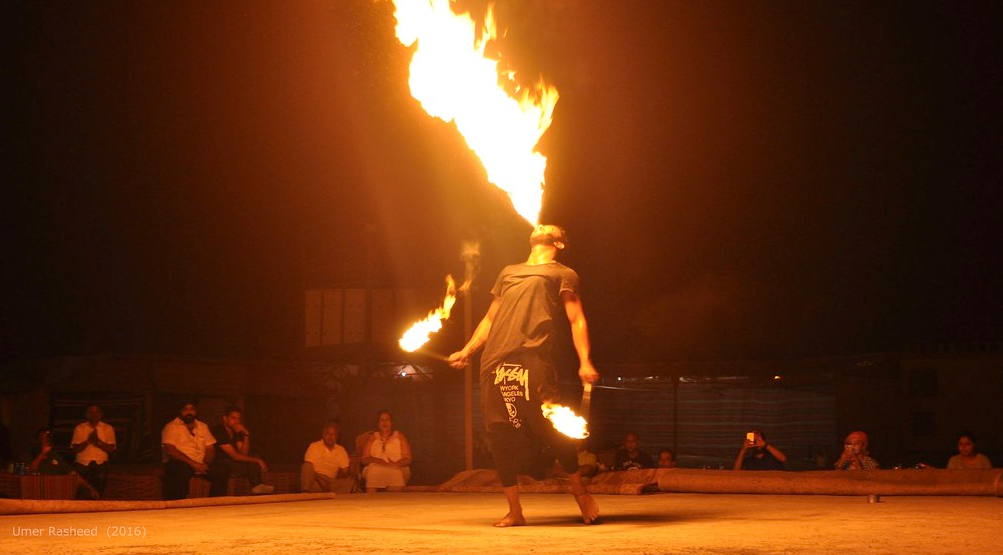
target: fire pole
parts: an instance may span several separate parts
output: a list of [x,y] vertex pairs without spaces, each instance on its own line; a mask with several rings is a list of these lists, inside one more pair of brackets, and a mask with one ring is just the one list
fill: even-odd
[[[469,339],[472,334],[473,325],[472,296],[472,284],[479,266],[479,243],[474,241],[462,242],[461,251],[461,258],[465,266],[465,278],[463,282],[467,284],[467,289],[464,295],[464,338]],[[464,370],[464,432],[465,470],[473,470],[473,382],[472,365],[468,364]]]

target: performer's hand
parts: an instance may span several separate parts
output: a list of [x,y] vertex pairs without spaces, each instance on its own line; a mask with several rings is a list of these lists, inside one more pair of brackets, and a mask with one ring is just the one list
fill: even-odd
[[458,369],[463,369],[469,365],[469,357],[463,350],[452,353],[448,358],[448,364],[452,367]]
[[579,376],[583,384],[594,383],[599,380],[599,373],[592,364],[591,361],[583,361],[580,366],[579,372]]

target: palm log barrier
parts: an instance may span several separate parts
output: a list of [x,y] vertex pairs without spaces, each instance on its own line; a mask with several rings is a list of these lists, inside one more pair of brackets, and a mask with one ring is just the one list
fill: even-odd
[[674,469],[661,469],[657,471],[658,489],[665,492],[797,495],[875,495],[898,496],[914,495],[929,496],[1003,496],[1003,469],[981,470],[945,470],[941,469],[848,471],[803,471],[799,472]]
[[293,494],[242,496],[234,496],[195,498],[166,501],[127,501],[89,500],[22,500],[0,499],[0,515],[25,514],[69,513],[150,510],[195,507],[241,505],[332,499],[337,495],[333,493],[303,493]]

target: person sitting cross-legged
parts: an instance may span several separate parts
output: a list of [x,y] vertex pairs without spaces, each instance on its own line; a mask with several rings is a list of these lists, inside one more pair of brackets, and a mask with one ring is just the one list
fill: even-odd
[[300,484],[301,492],[323,492],[350,493],[355,489],[355,479],[349,475],[350,460],[346,450],[337,443],[339,432],[339,424],[335,421],[329,421],[322,430],[322,438],[310,444],[304,455],[304,461],[301,467]]
[[392,415],[387,409],[379,412],[377,432],[371,434],[362,455],[361,462],[367,466],[362,470],[367,493],[372,493],[384,488],[390,491],[397,491],[404,487],[410,479],[410,467],[412,456],[410,445],[405,435],[394,428]]

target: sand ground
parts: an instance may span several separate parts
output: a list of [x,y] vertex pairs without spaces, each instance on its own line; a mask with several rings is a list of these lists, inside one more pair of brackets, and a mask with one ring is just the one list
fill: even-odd
[[[563,495],[531,494],[522,496],[530,527],[495,529],[490,524],[506,512],[501,494],[411,493],[384,493],[372,495],[348,495],[329,500],[270,504],[122,512],[13,516],[0,517],[0,553],[21,555],[86,553],[97,555],[144,554],[216,554],[239,553],[282,554],[318,553],[333,554],[576,554],[588,552],[632,555],[713,553],[731,555],[787,553],[824,554],[1003,554],[1003,499],[988,497],[883,497],[880,503],[870,505],[866,497],[675,494],[632,496],[597,496],[603,516],[599,525],[582,526],[572,497]],[[61,537],[53,534],[70,527],[96,530],[97,537]],[[116,531],[140,536],[109,536]]]

